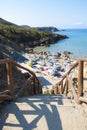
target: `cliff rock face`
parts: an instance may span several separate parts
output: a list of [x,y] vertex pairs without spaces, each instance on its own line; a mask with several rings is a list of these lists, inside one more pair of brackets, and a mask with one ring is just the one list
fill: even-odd
[[51,44],[58,42],[58,41],[69,37],[65,36],[67,35],[63,35],[53,34],[55,35],[51,35],[47,37],[41,39],[41,40],[33,42],[33,46],[49,46]]

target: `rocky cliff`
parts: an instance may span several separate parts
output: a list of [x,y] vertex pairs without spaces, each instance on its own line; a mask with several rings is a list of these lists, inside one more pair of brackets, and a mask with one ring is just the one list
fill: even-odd
[[[26,26],[26,28],[24,27],[19,26],[13,23],[7,21],[1,18],[0,19],[0,51],[13,58],[13,60],[15,60],[15,56],[19,57],[16,55],[18,54],[19,56],[19,52],[24,51],[25,51],[27,47],[28,48],[32,47],[32,48],[39,45],[40,46],[49,46],[49,45],[54,43],[62,39],[69,38],[65,35],[61,35],[53,33],[52,32],[57,30],[56,28],[52,27],[45,27],[41,29],[45,31],[42,31],[29,27]],[[48,32],[49,30],[51,32]],[[46,31],[47,29],[48,31]]]

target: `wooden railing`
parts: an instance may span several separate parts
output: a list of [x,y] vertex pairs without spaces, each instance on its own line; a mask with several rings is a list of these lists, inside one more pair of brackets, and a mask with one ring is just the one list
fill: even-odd
[[[84,62],[87,62],[87,59],[80,59],[75,63],[73,64],[69,70],[68,72],[67,70],[67,72],[59,82],[55,85],[56,91],[56,93],[65,94],[67,96],[69,88],[70,88],[73,94],[74,98],[75,101],[79,104],[83,102],[86,102],[87,104],[87,98],[84,98],[83,95],[83,74],[84,66]],[[78,87],[74,86],[72,79],[72,74],[70,74],[77,66],[78,68],[78,75],[77,82],[77,86]]]
[[[7,72],[7,77],[8,89],[6,91],[2,92],[0,92],[0,101],[5,99],[7,100],[17,98],[24,89],[26,86],[31,80],[32,78],[33,82],[33,87],[34,85],[33,90],[34,94],[40,93],[39,92],[39,87],[41,87],[41,85],[34,72],[20,65],[14,61],[10,59],[3,59],[5,60],[0,60],[0,65],[3,64],[7,65],[6,66]],[[69,70],[55,86],[56,86],[56,93],[65,94],[67,96],[69,88],[70,88],[73,94],[74,98],[75,101],[80,104],[80,103],[85,102],[87,103],[87,98],[84,98],[83,95],[83,74],[84,66],[84,62],[87,62],[87,59],[80,59],[75,63],[73,64]],[[16,66],[18,68],[26,70],[30,75],[30,76],[20,88],[15,94],[14,90],[15,86],[14,87],[13,78],[12,69],[12,65]],[[74,86],[71,75],[72,75],[71,73],[77,66],[78,68],[78,75],[77,86],[78,87]],[[38,87],[35,86],[37,85]]]
[[[3,59],[5,60],[0,60],[0,65],[5,64],[6,65],[7,73],[7,77],[8,89],[6,91],[2,92],[0,92],[0,100],[5,100],[6,99],[7,100],[17,98],[24,89],[28,83],[29,83],[32,78],[33,82],[33,87],[34,85],[33,90],[34,94],[40,93],[39,92],[39,87],[41,87],[41,85],[39,81],[34,72],[22,66],[14,61],[10,59]],[[29,74],[30,75],[28,79],[26,79],[25,83],[21,86],[19,90],[15,93],[14,90],[15,87],[13,81],[12,66],[12,65],[16,66],[18,68],[26,70]],[[37,84],[37,89],[36,87]]]

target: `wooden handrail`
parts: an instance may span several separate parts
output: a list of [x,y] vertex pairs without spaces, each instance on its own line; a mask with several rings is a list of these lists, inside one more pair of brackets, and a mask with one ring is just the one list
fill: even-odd
[[12,96],[14,95],[13,85],[13,81],[12,70],[12,66],[11,62],[6,62],[7,74],[7,76],[8,88],[11,92]]
[[0,64],[5,64],[11,61],[10,60],[9,58],[1,60],[0,59]]
[[87,58],[82,58],[78,60],[81,60],[79,61],[87,62]]
[[70,75],[69,74],[72,70],[73,69],[78,65],[78,60],[76,63],[75,62],[73,66],[71,66],[71,67],[68,71],[63,77],[57,84],[57,85],[61,84],[61,82],[68,76],[66,75]]
[[80,96],[83,96],[83,60],[79,60],[78,71],[78,102],[80,105],[81,101],[79,99]]
[[31,79],[33,77],[29,77],[31,78],[28,78],[26,82],[21,86],[21,88],[16,94],[14,98],[18,98],[18,97],[22,91],[23,91],[27,84]]
[[32,71],[23,66],[12,60],[11,59],[11,63],[18,67],[27,71],[34,76],[37,80],[39,82],[38,78],[37,78],[35,73]]
[[83,102],[87,103],[87,96],[86,98],[84,97],[79,97],[79,100]]
[[36,77],[36,76],[34,72],[30,70],[25,67],[24,67],[21,65],[12,60],[8,58],[6,59],[0,60],[0,64],[5,64],[10,62],[16,66],[29,72],[34,76]]
[[72,83],[72,81],[70,77],[68,77],[69,79],[69,83],[71,87],[72,93],[73,91],[74,98],[77,103],[79,102],[75,89]]
[[[79,103],[80,103],[84,100],[82,99],[83,93],[83,62],[87,62],[87,59],[83,58],[85,59],[81,59],[77,60],[77,62],[73,64],[67,72],[62,78],[56,85],[56,86],[60,86],[61,88],[60,87],[60,92],[61,94],[64,93],[65,89],[66,91],[66,96],[68,92],[68,83],[70,83],[71,89],[73,93],[74,97],[74,98],[78,104]],[[8,58],[9,59],[0,60],[0,64],[6,64],[8,81],[9,89],[11,93],[11,96],[10,97],[8,96],[10,95],[6,96],[10,98],[12,96],[14,95],[13,82],[12,73],[12,69],[11,71],[12,67],[11,68],[12,64],[15,65],[15,66],[25,70],[28,71],[31,77],[29,78],[21,88],[20,91],[16,94],[16,98],[25,87],[28,82],[29,81],[31,80],[29,79],[33,77],[34,81],[34,85],[35,83],[35,81],[36,79],[39,85],[40,83],[34,72],[28,69],[21,65],[20,65],[14,61]],[[78,77],[78,93],[76,93],[74,88],[71,82],[71,80],[70,80],[68,75],[69,75],[72,70],[76,67],[78,66],[78,72],[79,70]],[[66,82],[65,80],[64,84],[63,86],[63,82],[66,78]],[[6,98],[5,94],[3,97],[4,97]],[[36,91],[35,87],[34,90],[35,91]],[[2,96],[1,93],[0,96]]]
[[12,60],[10,62],[16,66],[29,72],[34,76],[36,77],[35,73],[32,71],[21,65]]

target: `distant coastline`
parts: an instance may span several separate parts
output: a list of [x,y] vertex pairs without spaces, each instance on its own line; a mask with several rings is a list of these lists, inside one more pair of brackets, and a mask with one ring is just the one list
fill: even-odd
[[55,27],[48,26],[50,27],[35,27],[33,28],[40,31],[51,32],[56,32],[60,30]]

